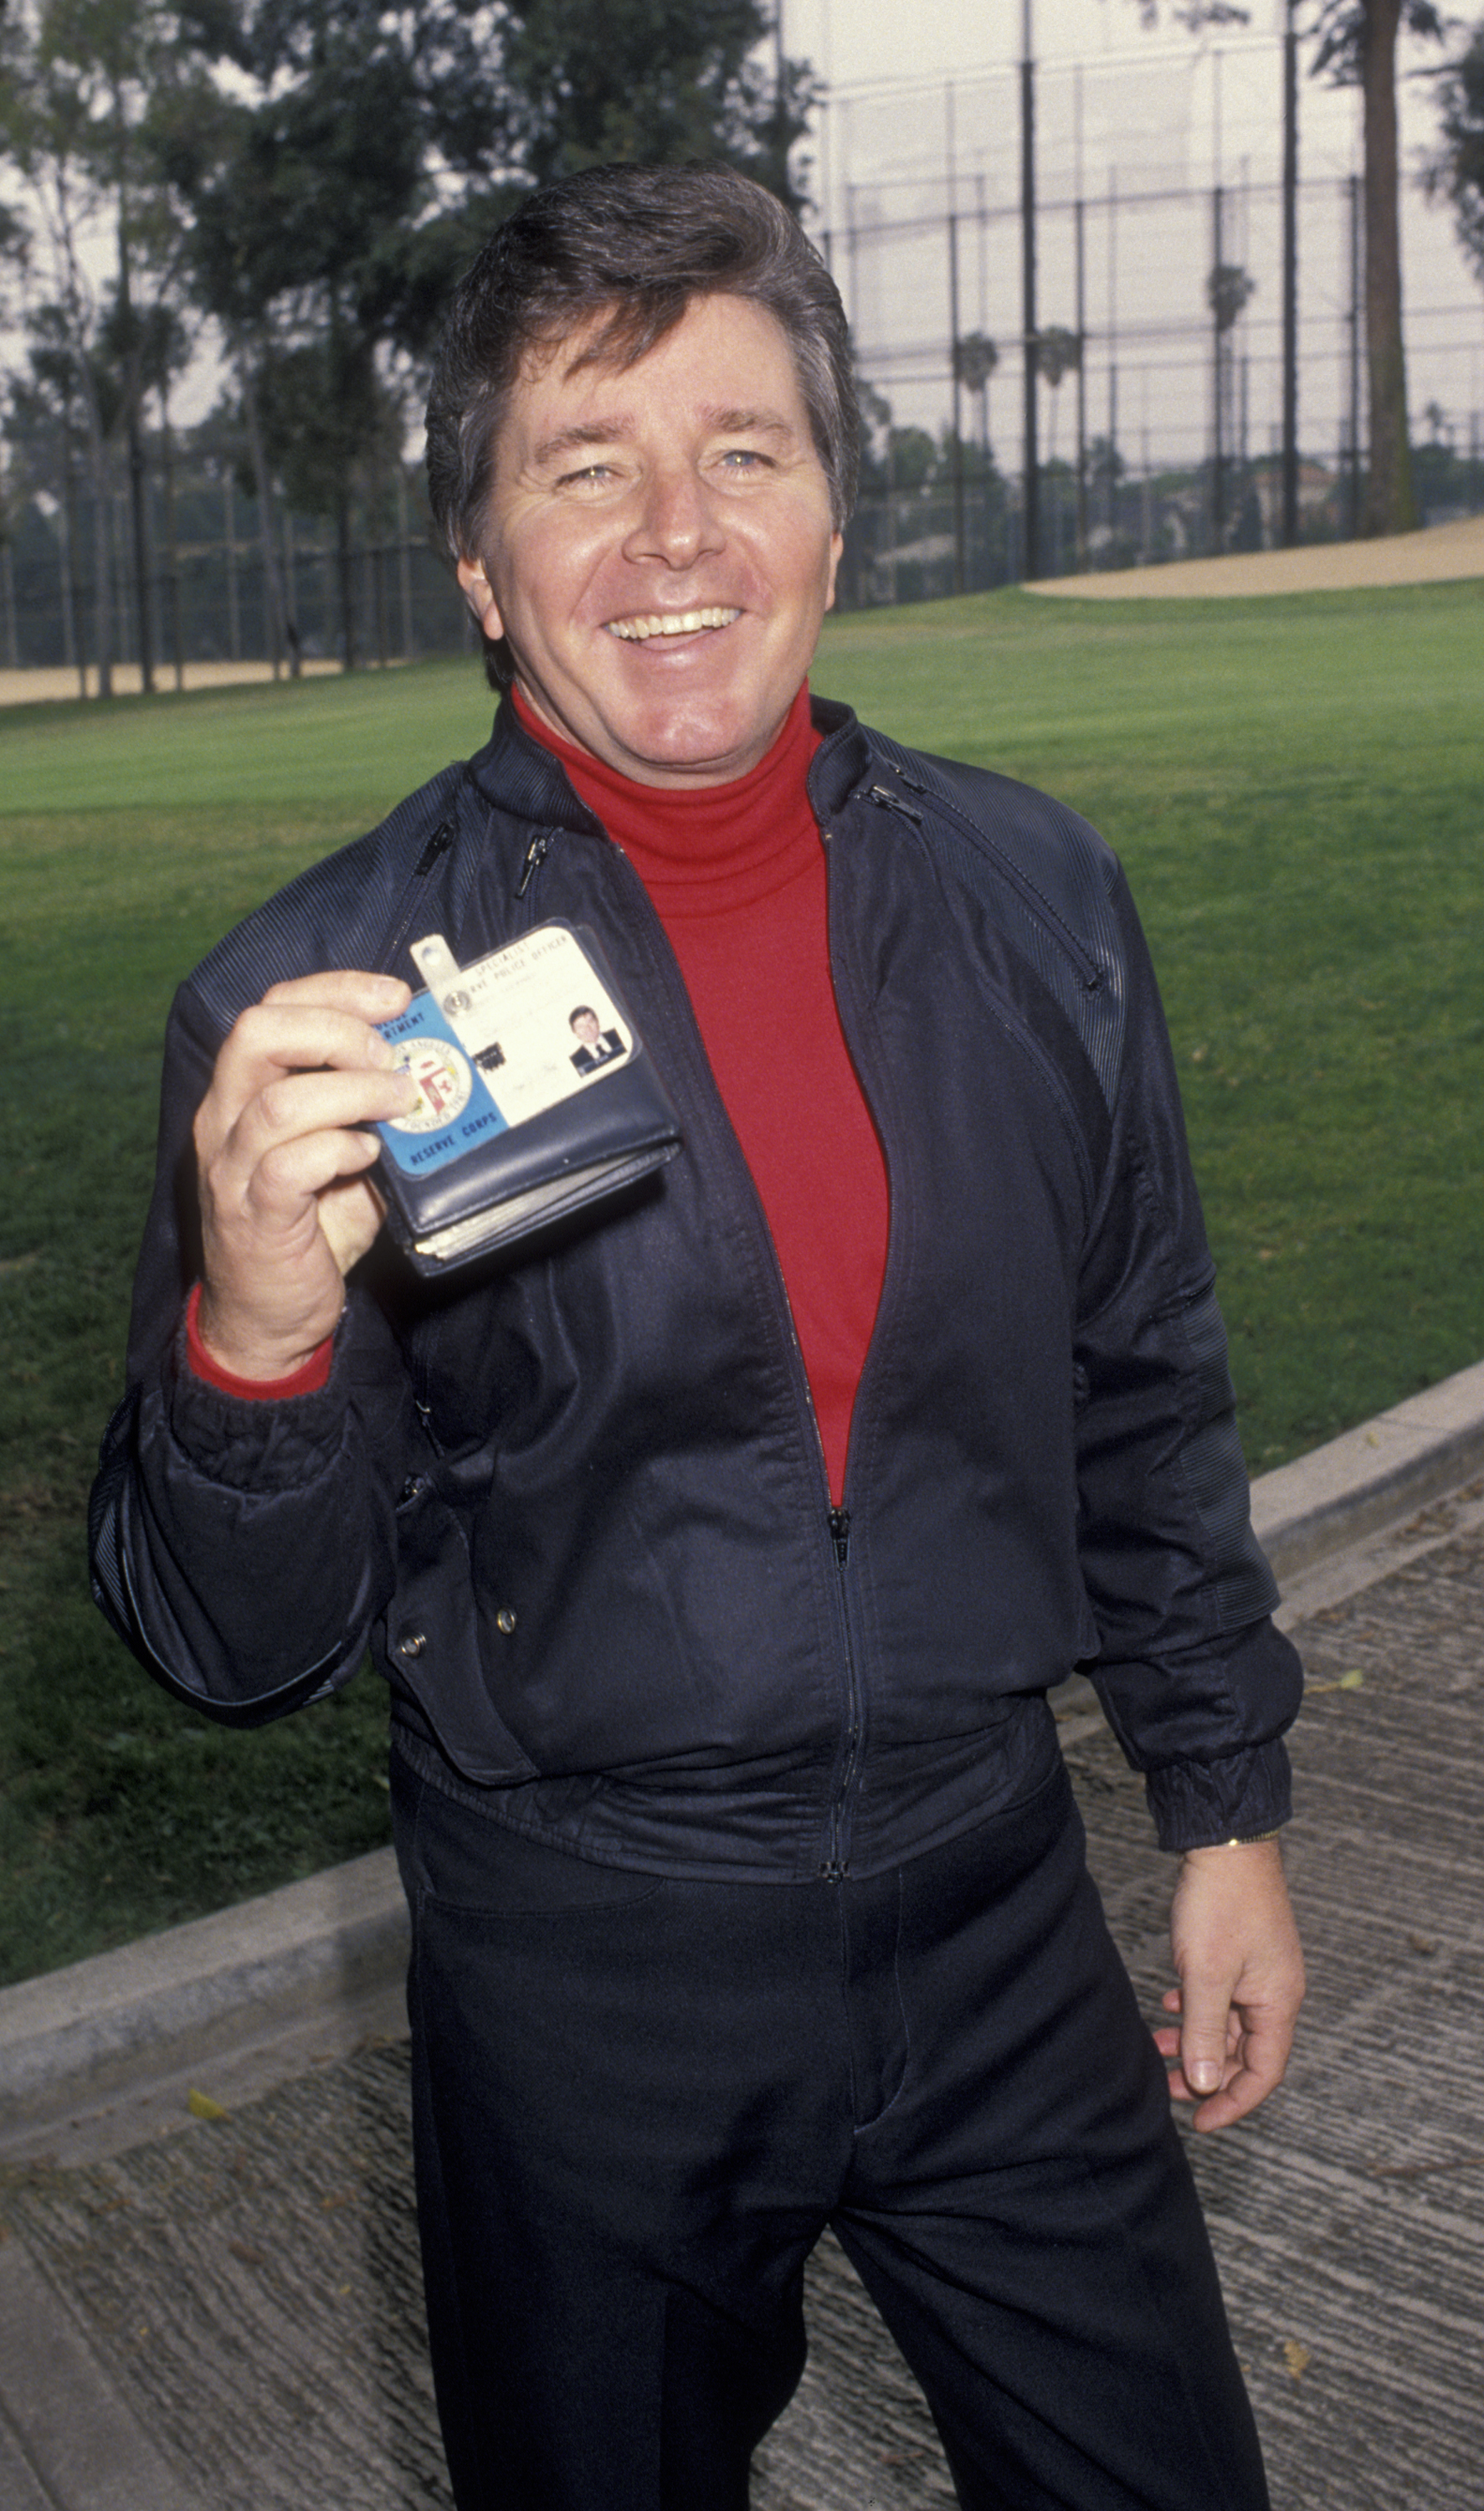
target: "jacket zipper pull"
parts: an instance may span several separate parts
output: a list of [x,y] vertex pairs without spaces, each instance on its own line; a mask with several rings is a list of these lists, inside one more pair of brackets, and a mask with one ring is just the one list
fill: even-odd
[[829,1531],[834,1544],[838,1565],[842,1568],[847,1565],[850,1525],[850,1513],[843,1508],[832,1507],[828,1515]]
[[868,790],[866,798],[880,807],[894,812],[919,827],[923,825],[923,814],[883,786],[877,783]]
[[550,838],[546,832],[538,832],[532,839],[527,851],[522,871],[515,894],[518,899],[524,899],[537,870],[549,850]]
[[451,820],[445,819],[431,834],[413,868],[413,878],[425,877],[438,860],[453,843],[454,828]]

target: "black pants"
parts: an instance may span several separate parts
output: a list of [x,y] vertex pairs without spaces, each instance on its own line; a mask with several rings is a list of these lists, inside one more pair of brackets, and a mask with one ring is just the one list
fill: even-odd
[[746,2511],[750,2453],[791,2396],[804,2362],[802,2264],[828,2222],[853,2261],[928,2397],[963,2505],[986,2511],[1261,2511],[1269,2496],[1202,2221],[1170,2115],[1164,2074],[1103,1920],[1065,1774],[968,1836],[873,1880],[790,1886],[692,1883],[608,1870],[527,1843],[417,1779],[394,1754],[397,1840],[415,1923],[410,1983],[418,2200],[438,2400],[458,2511]]

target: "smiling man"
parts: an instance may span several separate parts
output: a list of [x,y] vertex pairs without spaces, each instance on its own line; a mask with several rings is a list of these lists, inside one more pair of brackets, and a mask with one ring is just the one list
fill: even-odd
[[[160,1176],[137,1290],[129,1396],[106,1440],[94,1523],[98,1596],[146,1667],[208,1713],[246,1724],[325,1695],[371,1652],[392,1694],[392,1808],[414,1931],[410,1984],[418,2200],[438,2399],[459,2511],[742,2511],[752,2452],[801,2376],[804,2259],[832,2224],[921,2380],[962,2502],[989,2511],[1261,2511],[1263,2467],[1168,2096],[1217,2129],[1248,2112],[1282,2077],[1303,1980],[1277,1849],[1299,1677],[1250,1528],[1221,1328],[1158,1001],[1118,865],[1084,822],[1023,786],[906,751],[806,690],[855,482],[855,421],[844,318],[828,273],[774,200],[726,169],[599,169],[532,196],[490,242],[457,295],[428,412],[431,498],[503,697],[489,744],[249,919],[181,988],[169,1039]],[[407,1004],[410,940],[441,931],[462,965],[553,917],[596,932],[680,1111],[685,1150],[642,1190],[526,1253],[428,1289],[389,1250],[368,1169],[410,1092],[375,1025]],[[1169,2023],[1147,2029],[1102,1922],[1045,1694],[1078,1663],[1090,1668],[1178,1869]]]

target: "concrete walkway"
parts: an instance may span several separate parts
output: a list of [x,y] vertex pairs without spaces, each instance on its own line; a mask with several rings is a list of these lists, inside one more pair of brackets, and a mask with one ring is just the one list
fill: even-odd
[[[395,1985],[401,1921],[377,1860],[0,1995],[0,2511],[396,2511],[448,2502],[423,2350],[408,2150],[407,2055]],[[1301,1817],[1290,1835],[1290,1872],[1310,1956],[1312,1993],[1291,2080],[1262,2114],[1226,2137],[1191,2144],[1281,2511],[1478,2510],[1478,2328],[1484,2313],[1484,2092],[1478,2064],[1484,1936],[1480,1703],[1484,1662],[1484,1367],[1259,1485],[1256,1502],[1290,1593],[1284,1615],[1307,1654],[1311,1696],[1294,1741]],[[840,2253],[826,2243],[810,2267],[811,2363],[797,2400],[758,2456],[755,2511],[918,2511],[953,2500],[927,2412]],[[1164,1927],[1170,1867],[1152,1850],[1141,1792],[1086,1695],[1068,1700],[1061,1727],[1112,1923],[1152,2015],[1168,1975]]]

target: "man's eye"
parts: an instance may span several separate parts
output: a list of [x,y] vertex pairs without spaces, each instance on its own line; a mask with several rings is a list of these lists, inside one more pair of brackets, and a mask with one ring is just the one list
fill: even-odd
[[558,484],[563,487],[602,485],[612,477],[611,466],[605,463],[594,463],[561,476]]

